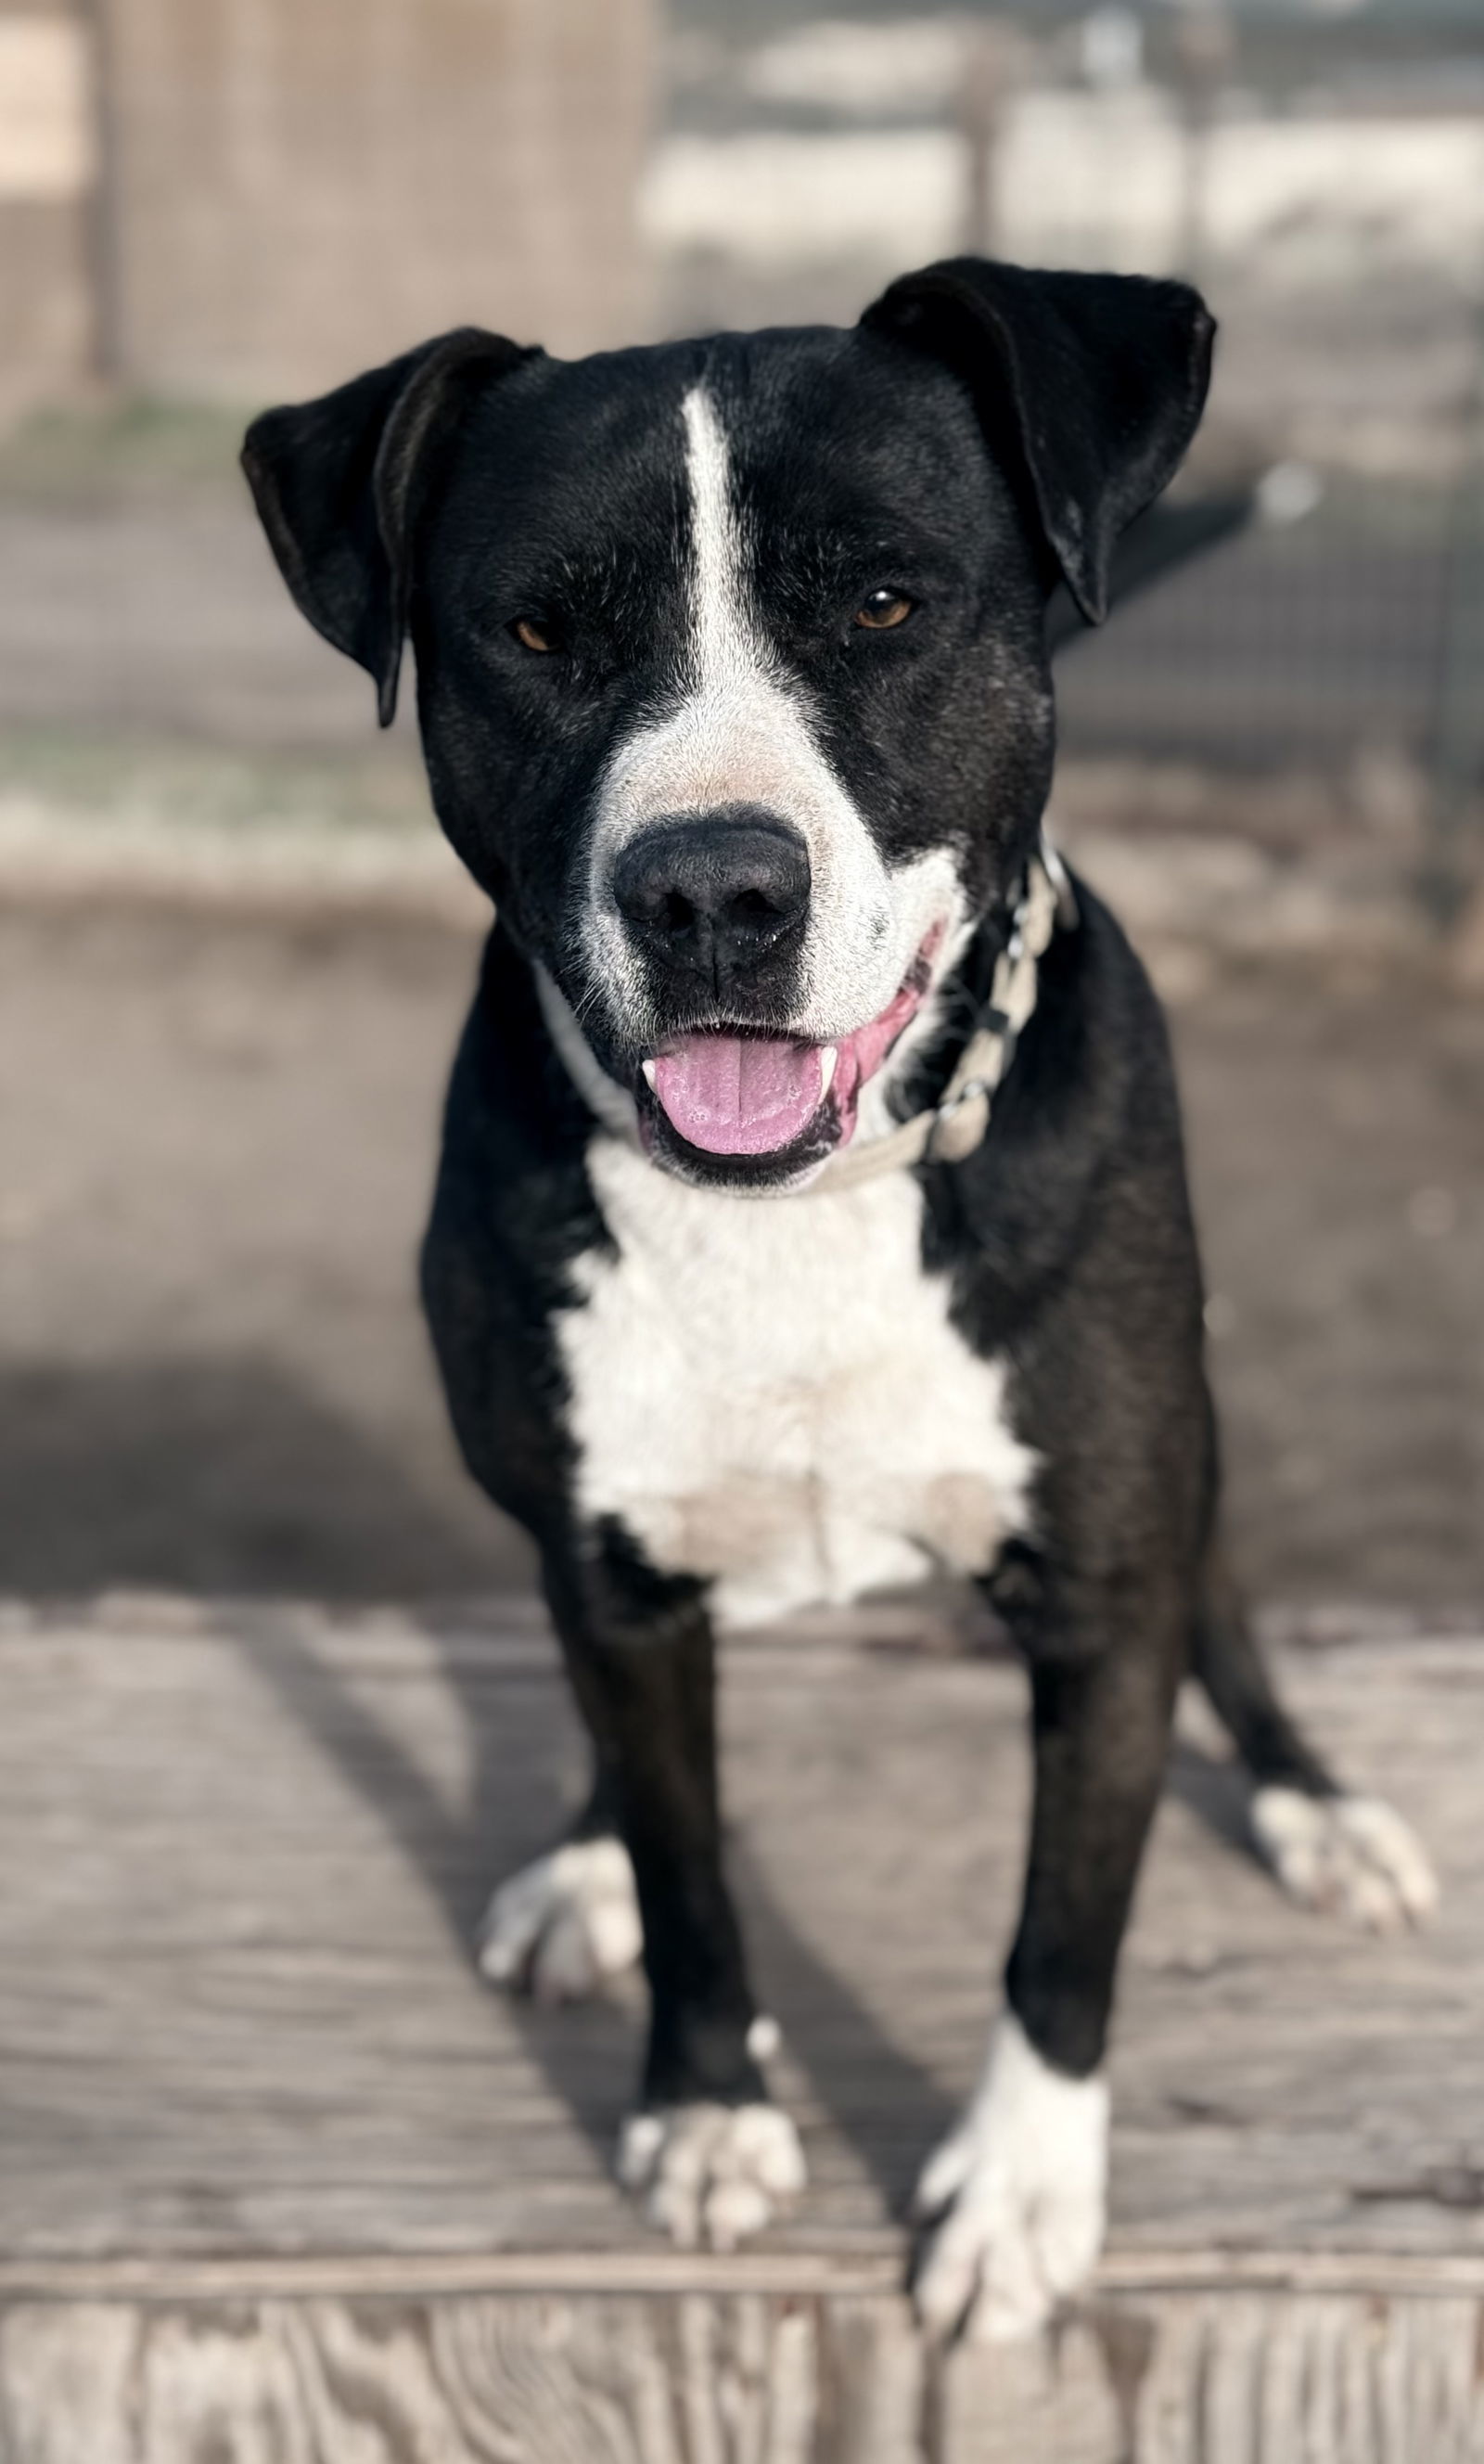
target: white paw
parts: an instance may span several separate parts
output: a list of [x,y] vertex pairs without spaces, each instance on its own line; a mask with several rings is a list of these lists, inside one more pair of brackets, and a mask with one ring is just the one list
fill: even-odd
[[1255,1793],[1250,1820],[1258,1849],[1288,1895],[1304,1907],[1347,1918],[1377,1933],[1393,1933],[1427,1921],[1437,1907],[1438,1888],[1429,1857],[1409,1826],[1387,1804],[1373,1798],[1346,1795],[1317,1799],[1288,1787],[1265,1786]]
[[633,2115],[624,2125],[619,2147],[618,2171],[621,2182],[641,2200],[646,2216],[684,2248],[704,2245],[724,2252],[763,2228],[804,2189],[807,2177],[803,2152],[793,2122],[779,2107],[760,2102],[730,2107],[707,2101]]
[[1016,2020],[1007,2013],[996,2026],[981,2083],[961,2123],[929,2161],[919,2183],[915,2205],[927,2227],[914,2276],[914,2299],[923,2323],[937,2336],[963,2334],[976,2343],[1007,2342],[1032,2336],[1092,2272],[1102,2243],[1106,2202],[1108,2093],[1101,2076],[1080,2081],[1054,2071],[1037,2056]]
[[642,1955],[643,1934],[630,1860],[623,1845],[610,1835],[567,1843],[518,1872],[495,1891],[486,1911],[478,1938],[478,1963],[485,1977],[505,1988],[529,1991],[540,2002],[584,1999],[633,1966]]

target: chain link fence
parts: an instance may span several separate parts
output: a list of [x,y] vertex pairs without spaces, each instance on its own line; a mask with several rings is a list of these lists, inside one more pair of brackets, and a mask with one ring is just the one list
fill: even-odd
[[1130,796],[1168,771],[1273,785],[1272,815],[1313,828],[1325,817],[1387,837],[1410,880],[1447,910],[1484,863],[1484,15],[1468,0],[1361,0],[1361,5],[1102,5],[1085,13],[1030,0],[1014,13],[936,12],[860,0],[850,13],[816,16],[796,0],[674,0],[666,108],[643,203],[669,328],[847,316],[902,267],[968,246],[1037,262],[1188,273],[1203,284],[1223,324],[1216,381],[1189,488],[1252,487],[1252,522],[1062,654],[1062,744],[1076,761],[1123,769]]

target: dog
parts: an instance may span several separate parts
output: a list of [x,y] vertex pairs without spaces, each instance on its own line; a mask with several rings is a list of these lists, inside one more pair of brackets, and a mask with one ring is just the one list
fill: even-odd
[[591,1991],[643,1954],[652,2014],[637,2108],[621,2140],[619,2173],[676,2239],[726,2247],[762,2227],[805,2187],[800,2143],[763,2078],[772,2031],[755,2005],[724,1867],[713,1690],[717,1633],[936,1573],[982,1585],[1028,1669],[1036,1783],[1023,1901],[980,2085],[921,2180],[914,2297],[929,2328],[994,2340],[1034,2332],[1092,2270],[1103,2233],[1109,2103],[1102,2070],[1119,1949],[1186,1672],[1202,1683],[1252,1776],[1255,1838],[1293,1896],[1383,1928],[1426,1918],[1435,1890],[1425,1854],[1395,1813],[1341,1788],[1277,1700],[1219,1553],[1215,1430],[1203,1361],[1203,1292],[1167,1032],[1151,985],[1110,913],[1041,838],[1055,740],[1046,610],[1058,590],[1091,622],[1105,612],[1114,543],[1174,474],[1202,415],[1215,328],[1187,285],[957,258],[896,280],[855,326],[718,335],[563,363],[483,330],[461,330],[250,428],[243,460],[270,542],[299,609],[374,679],[386,724],[408,636],[436,814],[496,914],[451,1083],[421,1287],[455,1431],[473,1479],[536,1540],[550,1609],[595,1758],[591,1798],[568,1839],[495,1893],[482,1941],[487,1973],[551,1997]]

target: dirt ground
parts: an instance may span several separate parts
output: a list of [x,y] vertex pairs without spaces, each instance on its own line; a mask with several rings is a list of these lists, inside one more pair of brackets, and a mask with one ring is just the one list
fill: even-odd
[[[409,918],[239,918],[165,905],[58,906],[16,901],[0,917],[0,1113],[6,1121],[0,1199],[0,1591],[56,1595],[124,1584],[368,1597],[469,1595],[528,1580],[528,1551],[469,1486],[448,1440],[413,1299],[413,1253],[429,1184],[441,1089],[477,953],[469,933]],[[1253,1590],[1270,1599],[1466,1604],[1484,1595],[1484,1007],[1393,982],[1345,992],[1295,968],[1219,977],[1175,1017],[1211,1283],[1213,1365],[1225,1412],[1235,1551]]]

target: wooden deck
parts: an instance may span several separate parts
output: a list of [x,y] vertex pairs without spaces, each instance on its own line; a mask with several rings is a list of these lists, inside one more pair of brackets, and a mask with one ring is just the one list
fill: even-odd
[[925,2354],[898,2293],[901,2206],[916,2167],[973,2075],[1018,1877],[1027,1783],[1021,1681],[1008,1665],[939,1659],[815,1637],[734,1646],[727,1663],[728,1783],[737,1872],[761,1984],[786,2033],[775,2083],[803,2126],[814,2188],[792,2222],[736,2258],[689,2258],[645,2237],[608,2181],[607,2156],[637,2059],[640,2001],[549,2014],[508,2005],[478,1984],[467,1945],[489,1883],[550,1840],[582,1767],[549,1642],[535,1612],[440,1628],[396,1617],[139,1600],[75,1615],[0,1615],[0,2449],[8,2464],[1463,2464],[1484,2451],[1484,1643],[1456,1638],[1288,1653],[1284,1680],[1344,1768],[1420,1822],[1442,1870],[1445,1909],[1429,1937],[1378,1947],[1289,1910],[1240,1849],[1240,1794],[1193,1715],[1177,1756],[1124,1966],[1118,2044],[1112,2245],[1095,2294],[1055,2342],[1028,2352]]

